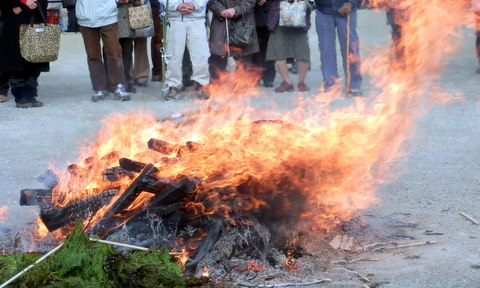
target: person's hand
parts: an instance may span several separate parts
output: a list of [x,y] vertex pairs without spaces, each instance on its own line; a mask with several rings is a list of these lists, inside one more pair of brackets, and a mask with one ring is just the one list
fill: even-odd
[[17,15],[21,13],[22,11],[23,10],[19,7],[13,7],[13,9],[12,9],[14,14]]
[[256,4],[259,6],[263,6],[266,2],[266,0],[261,0]]
[[353,7],[353,4],[349,2],[345,2],[339,9],[338,12],[340,15],[345,16],[349,15]]
[[228,19],[232,18],[236,15],[236,11],[235,8],[228,8],[230,9],[223,10],[220,14],[223,18],[227,18]]
[[32,9],[32,10],[37,8],[37,6],[36,1],[38,0],[27,0],[25,5],[29,8]]
[[118,0],[118,3],[120,3],[124,4],[129,2],[129,0]]
[[193,2],[187,2],[185,3],[187,8],[188,13],[191,13],[195,11],[195,6]]

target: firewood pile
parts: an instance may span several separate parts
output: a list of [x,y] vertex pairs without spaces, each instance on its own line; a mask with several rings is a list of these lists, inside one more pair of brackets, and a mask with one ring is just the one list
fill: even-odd
[[[183,247],[189,251],[189,260],[185,266],[195,266],[217,245],[229,246],[228,252],[222,251],[220,257],[233,257],[242,255],[264,260],[272,247],[278,246],[284,249],[288,232],[285,227],[292,227],[303,211],[305,202],[299,189],[285,178],[277,187],[263,183],[258,179],[250,177],[238,185],[214,186],[205,184],[205,180],[198,177],[179,175],[172,177],[164,177],[161,166],[120,157],[118,152],[113,151],[102,158],[106,167],[100,176],[107,189],[96,191],[88,196],[71,201],[65,201],[69,193],[77,191],[58,191],[58,176],[50,169],[38,178],[47,189],[23,189],[20,194],[20,205],[37,205],[40,209],[40,218],[49,231],[61,230],[67,233],[72,229],[76,221],[83,221],[85,230],[89,235],[149,247],[171,247],[179,250]],[[159,139],[150,139],[147,144],[149,149],[155,152],[163,165],[175,165],[187,153],[195,153],[202,149],[202,145],[190,141],[182,145],[172,144]],[[88,165],[92,159],[85,159],[82,165],[72,164],[67,168],[72,182],[90,177]],[[268,125],[268,122],[261,121],[254,125]],[[210,175],[208,179],[214,179],[223,175]],[[129,181],[127,186],[119,185],[125,181]],[[148,200],[141,200],[146,193]],[[172,154],[177,156],[165,157]]]

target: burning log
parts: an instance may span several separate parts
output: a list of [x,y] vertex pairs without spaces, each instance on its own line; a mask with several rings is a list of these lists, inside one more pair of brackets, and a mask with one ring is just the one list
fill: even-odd
[[79,200],[63,207],[43,209],[40,212],[40,218],[50,232],[63,227],[79,219],[86,219],[91,216],[104,206],[110,202],[114,196],[118,193],[119,189],[110,189],[90,197]]
[[173,153],[176,149],[177,151],[178,147],[167,142],[159,139],[155,139],[153,138],[148,141],[148,148],[152,150],[156,151],[163,154],[168,154],[166,155]]
[[37,205],[44,209],[51,207],[51,202],[52,190],[48,189],[24,189],[19,193],[21,194],[20,199],[20,205],[23,206],[32,206]]

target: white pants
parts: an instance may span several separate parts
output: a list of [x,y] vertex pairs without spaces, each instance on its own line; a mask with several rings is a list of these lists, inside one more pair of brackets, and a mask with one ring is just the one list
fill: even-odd
[[188,21],[170,21],[170,25],[167,29],[167,49],[168,61],[166,75],[166,86],[177,88],[182,88],[182,64],[185,47],[188,48],[192,65],[192,72],[191,80],[198,82],[201,85],[208,85],[210,76],[209,73],[208,61],[210,54],[208,43],[207,32],[204,18],[203,19]]

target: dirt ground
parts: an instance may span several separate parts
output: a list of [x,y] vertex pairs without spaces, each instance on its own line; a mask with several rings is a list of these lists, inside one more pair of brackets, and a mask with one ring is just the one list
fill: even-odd
[[[334,251],[327,258],[340,260],[373,257],[379,261],[354,261],[350,263],[332,264],[317,273],[306,273],[301,276],[305,282],[324,277],[331,278],[331,282],[314,284],[308,287],[360,287],[364,284],[374,287],[396,288],[411,287],[480,287],[480,225],[476,225],[459,214],[463,212],[480,221],[479,201],[480,197],[480,116],[479,75],[475,74],[476,64],[474,53],[474,32],[466,28],[458,41],[462,41],[460,48],[454,55],[440,80],[442,87],[453,95],[464,95],[466,100],[444,106],[435,106],[417,123],[420,129],[406,144],[412,148],[400,170],[401,175],[393,182],[380,186],[377,195],[381,202],[362,211],[370,225],[361,234],[364,251],[356,253]],[[43,188],[36,178],[53,163],[63,167],[77,158],[78,145],[94,136],[102,124],[100,120],[113,113],[121,113],[137,109],[152,111],[161,118],[180,111],[194,110],[197,104],[191,99],[167,102],[160,100],[160,82],[150,82],[147,87],[137,89],[130,102],[106,101],[95,103],[90,102],[91,88],[81,34],[63,34],[59,60],[51,64],[51,72],[41,74],[38,98],[46,104],[43,108],[17,109],[11,96],[9,102],[0,104],[0,192],[0,207],[8,206],[7,218],[0,225],[0,248],[11,248],[14,237],[22,233],[37,216],[36,208],[18,206],[20,190],[26,188]],[[359,14],[358,32],[361,40],[363,58],[367,57],[371,47],[378,45],[388,45],[390,41],[389,28],[385,24],[385,13],[363,10]],[[312,89],[311,95],[315,95],[320,87],[321,79],[316,34],[312,28],[310,36],[312,66],[306,82]],[[261,88],[265,101],[260,100],[256,105],[264,105],[273,99],[281,109],[289,109],[292,94],[275,95],[272,89]],[[397,249],[372,251],[376,242],[390,245],[419,242],[436,240],[435,244]],[[368,277],[372,283],[362,282],[358,274]],[[370,87],[367,75],[364,87],[367,92]],[[18,249],[29,250],[28,242]],[[274,85],[281,83],[278,76]],[[275,284],[271,281],[264,284]]]

